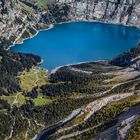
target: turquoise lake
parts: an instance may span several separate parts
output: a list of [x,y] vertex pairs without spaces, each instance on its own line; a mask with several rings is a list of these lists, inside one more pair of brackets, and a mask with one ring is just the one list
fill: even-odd
[[49,70],[50,71],[56,67],[68,64],[72,64],[82,62],[99,60],[104,59],[111,59],[121,53],[131,48],[136,47],[137,44],[140,40],[140,30],[136,28],[116,25],[105,24],[101,23],[83,22],[78,22],[74,23],[68,23],[55,25],[52,29],[44,31],[39,32],[38,35],[31,39],[26,40],[23,44],[18,44],[11,48],[12,51],[19,52],[30,53],[35,54],[41,57],[44,61],[41,65],[43,67]]

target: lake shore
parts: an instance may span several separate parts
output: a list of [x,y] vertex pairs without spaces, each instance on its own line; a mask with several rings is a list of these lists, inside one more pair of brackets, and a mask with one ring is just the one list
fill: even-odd
[[52,29],[52,27],[53,29],[55,25],[64,24],[73,23],[82,22],[97,23],[107,24],[112,25],[116,25],[130,27],[140,30],[140,27],[133,26],[122,24],[117,23],[119,24],[114,23],[116,24],[113,23],[105,22],[94,20],[82,20],[84,21],[78,20],[72,20],[70,21],[66,21],[55,24],[56,23],[52,24],[48,24],[48,28],[40,29],[41,30],[36,30],[36,32],[33,36],[29,37],[26,38],[22,40],[22,42],[15,43],[9,46],[6,50],[10,50],[10,48],[18,44],[23,44],[24,42],[25,41],[34,37],[40,32]]
[[[41,30],[36,33],[36,35],[40,32],[39,37],[32,39],[34,43],[28,44],[30,42],[25,42],[25,45],[20,45],[21,49],[19,48],[16,50],[15,48],[15,52],[19,52],[26,53],[34,54],[40,57],[42,61],[38,63],[38,67],[41,64],[46,69],[48,69],[50,74],[54,73],[59,69],[65,66],[70,66],[84,63],[95,62],[101,59],[103,60],[105,59],[110,60],[115,56],[116,56],[121,53],[120,49],[118,49],[118,45],[123,48],[124,43],[128,43],[125,41],[129,41],[125,38],[127,32],[133,31],[132,34],[134,35],[138,34],[134,39],[128,34],[127,37],[128,38],[132,39],[134,43],[131,44],[131,42],[128,44],[126,49],[121,49],[123,50],[121,51],[126,51],[128,47],[128,49],[138,41],[137,37],[138,38],[139,33],[140,32],[135,29],[123,27],[124,26],[120,27],[115,25],[114,26],[110,24],[108,25],[103,23],[97,22],[90,22],[88,21],[80,22],[74,21],[76,22],[67,22],[58,23],[60,24],[64,24],[64,29],[62,25],[57,26],[58,24],[50,25],[48,29]],[[100,35],[107,35],[109,39],[109,37],[114,35],[114,38],[115,38],[119,39],[119,35],[123,37],[120,38],[123,40],[122,44],[118,44],[117,46],[114,46],[114,50],[116,50],[116,54],[112,49],[112,45],[106,44],[107,41]],[[81,32],[82,36],[82,38],[78,37],[81,43],[77,42],[74,41],[76,40],[70,40],[66,38],[63,37],[66,36],[66,32],[74,28],[75,30],[76,28],[76,32],[74,32],[74,38],[81,36],[79,33],[78,35],[79,29]],[[67,53],[64,44],[62,43],[61,47],[56,44],[58,44],[64,40],[65,39],[65,44],[70,44],[75,47],[66,46],[70,48],[69,49],[70,53]],[[91,39],[93,43],[89,44],[90,48],[88,52],[85,47],[84,47],[88,41],[90,41]],[[87,39],[83,35],[83,32],[89,34],[93,37],[92,38],[88,36]],[[61,56],[59,62],[55,56],[56,53],[56,56]],[[100,40],[101,36],[104,43],[100,44]],[[108,53],[103,46],[108,46]],[[44,32],[44,31],[52,29],[53,27],[54,29],[48,32]],[[40,45],[42,49],[35,49]],[[88,31],[86,31],[86,28],[88,24],[89,26]],[[49,54],[55,50],[56,52],[51,55]],[[61,54],[60,50],[64,50],[66,52],[62,53]],[[108,30],[110,32],[111,30],[112,34],[110,35],[108,34]],[[28,52],[28,46],[32,45],[30,46],[32,46]],[[43,40],[40,39],[46,37],[46,39],[44,39],[44,43],[43,44]],[[67,57],[68,61],[64,60],[64,57]],[[80,48],[76,46],[78,45],[79,46],[80,45],[82,49],[78,49]],[[85,56],[85,59],[78,58],[82,56],[84,58]],[[36,38],[38,41],[38,38],[41,42],[37,41],[36,43]],[[79,55],[77,55],[71,52],[75,52]],[[85,39],[82,43],[83,38],[83,36],[86,40]],[[72,44],[69,42],[74,42],[76,43]],[[113,42],[118,41],[114,39]],[[61,34],[57,33],[61,31]],[[69,35],[72,35],[71,31]],[[96,33],[97,31],[98,35],[97,37]],[[91,54],[91,57],[87,56]],[[50,43],[52,42],[57,42],[55,43]],[[45,51],[45,53],[40,51]],[[107,55],[110,53],[112,55]],[[73,54],[75,55],[73,58]],[[13,47],[14,45],[10,46]],[[44,64],[41,63],[45,62]],[[48,47],[51,46],[51,48]],[[55,34],[57,35],[52,35]],[[30,39],[32,38],[27,38]],[[56,40],[54,39],[57,38]],[[96,44],[95,46],[94,43]],[[33,51],[36,50],[38,51]]]
[[6,50],[9,50],[16,45],[21,44],[25,43],[23,42],[29,39],[31,39],[35,37],[37,35],[39,34],[37,33],[44,31],[52,29],[54,26],[55,25],[51,24],[47,26],[49,27],[48,28],[37,30],[36,31],[36,32],[33,36],[23,39],[22,42],[14,43],[7,48]]
[[50,74],[55,74],[60,68],[67,67],[71,67],[75,65],[85,64],[95,62],[108,62],[110,60],[96,60],[94,61],[87,61],[75,63],[68,64],[60,66],[57,67],[51,70]]

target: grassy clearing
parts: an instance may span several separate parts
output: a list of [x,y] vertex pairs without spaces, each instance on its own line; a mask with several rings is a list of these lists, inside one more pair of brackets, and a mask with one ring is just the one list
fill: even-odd
[[39,97],[34,99],[33,100],[33,101],[35,105],[36,106],[40,106],[52,103],[53,100],[46,97],[43,98]]
[[21,94],[18,94],[17,97],[17,106],[21,106],[21,105],[25,104],[26,99],[24,98],[26,97]]
[[[24,104],[25,104],[26,100],[26,97],[22,94],[25,92],[29,92],[36,86],[41,86],[47,83],[48,82],[48,78],[46,70],[39,68],[33,67],[35,68],[33,68],[28,71],[24,71],[19,77],[20,82],[20,86],[22,90],[22,92],[20,93],[16,93],[10,96],[0,96],[0,99],[6,100],[11,106],[14,105],[16,105],[18,107]],[[33,102],[35,102],[35,105],[43,105],[48,103],[51,101],[48,99],[37,99]]]
[[[18,93],[14,94],[10,96],[3,96],[5,95],[1,96],[0,95],[0,99],[6,100],[10,105],[11,107],[13,104],[17,106],[21,106],[21,105],[25,104],[26,98],[25,100],[25,95],[24,97],[21,93]],[[14,102],[15,102],[15,103],[14,104]]]
[[0,96],[0,99],[6,100],[8,103],[9,104],[12,106],[13,102],[14,102],[15,96],[6,96],[2,95],[4,96]]
[[48,81],[47,73],[46,70],[39,68],[33,67],[35,68],[30,69],[29,71],[25,71],[19,76],[21,89],[26,92],[30,92],[33,88],[33,87],[37,86],[41,86],[47,83]]

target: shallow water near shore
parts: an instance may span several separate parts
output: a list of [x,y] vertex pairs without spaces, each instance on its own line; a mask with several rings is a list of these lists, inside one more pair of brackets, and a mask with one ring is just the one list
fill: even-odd
[[12,51],[19,52],[30,53],[35,54],[39,56],[44,60],[42,64],[41,65],[42,67],[47,69],[50,71],[53,69],[62,65],[72,64],[82,62],[100,60],[111,59],[121,53],[131,48],[136,47],[137,44],[140,40],[140,30],[136,28],[117,25],[113,25],[101,23],[85,22],[75,22],[71,23],[66,23],[55,25],[54,28],[48,30],[42,31],[40,31],[36,36],[31,39],[25,40],[23,44],[19,44],[15,45],[11,48]]

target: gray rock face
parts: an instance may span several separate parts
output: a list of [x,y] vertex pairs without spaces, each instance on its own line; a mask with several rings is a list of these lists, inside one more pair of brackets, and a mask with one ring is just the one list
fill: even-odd
[[119,24],[131,26],[140,27],[140,1],[138,0],[53,0],[44,8],[43,9],[39,8],[38,4],[37,4],[36,0],[32,0],[32,2],[29,0],[0,0],[0,47],[6,48],[10,45],[21,42],[26,38],[33,36],[37,31],[38,30],[42,28],[47,28],[50,24],[63,22],[70,21],[98,21],[108,23]]
[[[135,0],[91,0],[83,1],[85,0],[78,1],[74,0],[74,1],[69,3],[69,1],[69,0],[64,1],[69,4],[70,8],[69,17],[71,20],[81,20],[94,21],[98,21],[110,23],[127,25],[132,26],[140,27],[140,2]],[[63,0],[60,0],[59,3],[63,3]]]
[[[24,5],[22,5],[15,0],[1,0],[0,3],[1,7],[0,5],[0,40],[1,42],[0,47],[4,47],[9,45],[12,44],[13,44],[17,41],[15,40],[20,40],[17,42],[21,42],[20,38],[24,32],[30,29],[32,25],[30,24],[34,24],[35,26],[36,18],[33,17],[32,19],[32,23],[29,22],[31,16],[32,15],[27,13],[29,12],[25,10],[27,9],[22,6]],[[30,10],[29,8],[28,10]]]

